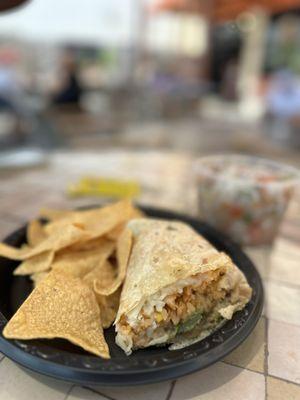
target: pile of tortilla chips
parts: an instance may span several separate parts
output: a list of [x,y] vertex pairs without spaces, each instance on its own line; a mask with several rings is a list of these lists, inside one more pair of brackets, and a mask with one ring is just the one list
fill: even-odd
[[35,288],[6,326],[2,334],[7,338],[21,339],[60,338],[66,339],[88,351],[104,358],[109,358],[109,350],[103,334],[103,328],[108,328],[113,323],[118,309],[121,287],[124,280],[132,245],[132,234],[125,226],[130,219],[141,217],[142,213],[126,200],[103,207],[79,211],[69,211],[45,209],[41,210],[40,217],[49,221],[43,225],[38,219],[29,223],[27,230],[27,244],[18,249],[0,242],[0,255],[7,258],[22,261],[14,271],[14,275],[29,275],[34,284]]

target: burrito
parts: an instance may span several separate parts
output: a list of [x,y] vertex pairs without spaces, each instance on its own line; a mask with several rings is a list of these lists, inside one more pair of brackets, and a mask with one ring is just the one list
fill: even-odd
[[242,272],[235,266],[230,257],[214,248],[211,244],[189,226],[181,222],[155,219],[142,219],[131,220],[127,225],[133,234],[134,242],[127,269],[127,273],[121,296],[119,308],[115,323],[116,335],[116,343],[129,355],[133,350],[150,346],[170,344],[170,350],[182,348],[203,339],[217,329],[228,320],[232,318],[234,312],[243,309],[251,298],[252,290]]

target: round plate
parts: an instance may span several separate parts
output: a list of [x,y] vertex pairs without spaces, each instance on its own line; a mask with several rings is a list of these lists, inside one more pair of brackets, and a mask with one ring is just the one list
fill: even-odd
[[[204,223],[192,218],[167,211],[150,208],[143,208],[147,215],[155,217],[180,220],[189,224],[212,243],[216,248],[229,254],[238,267],[244,272],[253,290],[253,294],[251,300],[243,310],[235,313],[232,320],[227,322],[223,327],[202,341],[183,349],[170,351],[165,347],[156,347],[135,351],[132,355],[128,356],[116,345],[114,339],[115,335],[113,326],[104,332],[111,352],[111,360],[105,360],[87,353],[75,346],[63,340],[33,340],[29,341],[7,340],[2,335],[2,330],[9,319],[26,298],[32,289],[31,281],[26,277],[13,276],[12,272],[18,263],[0,257],[0,351],[13,360],[25,367],[45,375],[64,380],[85,385],[120,386],[137,385],[157,382],[176,378],[206,367],[221,359],[242,343],[254,328],[262,312],[263,300],[263,290],[260,276],[252,263],[239,247],[223,235]],[[7,238],[5,242],[11,245],[18,246],[26,242],[26,227],[22,227]]]

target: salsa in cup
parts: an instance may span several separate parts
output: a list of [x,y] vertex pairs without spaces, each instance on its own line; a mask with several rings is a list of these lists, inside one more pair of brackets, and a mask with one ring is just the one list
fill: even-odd
[[199,210],[201,218],[218,229],[229,235],[232,239],[244,245],[258,245],[271,243],[276,235],[278,228],[293,192],[296,184],[299,180],[299,173],[297,169],[272,161],[250,156],[231,155],[205,157],[197,160],[195,170],[198,187]]

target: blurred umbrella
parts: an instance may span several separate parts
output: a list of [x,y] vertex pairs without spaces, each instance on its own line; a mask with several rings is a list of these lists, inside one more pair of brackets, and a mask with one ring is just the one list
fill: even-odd
[[246,12],[256,7],[262,8],[271,13],[277,13],[286,11],[300,6],[300,0],[255,0],[251,1],[247,0],[215,0],[214,20],[221,22],[234,19],[240,15],[241,13]]
[[218,22],[222,22],[235,19],[237,17],[242,13],[248,11],[253,8],[258,7],[266,9],[271,13],[276,13],[281,12],[298,7],[300,6],[300,0],[255,0],[251,1],[247,0],[155,0],[151,10],[158,12],[159,11],[193,12],[202,13],[207,9],[207,3],[210,3],[212,8],[212,19]]

